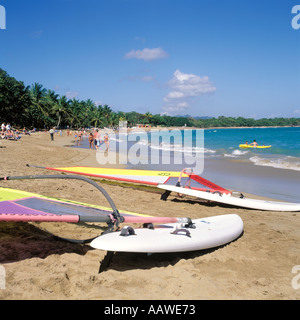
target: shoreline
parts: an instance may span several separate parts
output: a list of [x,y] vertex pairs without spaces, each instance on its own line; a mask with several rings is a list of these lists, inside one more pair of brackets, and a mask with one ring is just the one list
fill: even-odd
[[[185,130],[195,130],[199,129],[199,130],[226,129],[248,129],[271,128],[299,128],[300,126],[258,126],[248,127],[244,126],[238,127],[240,126],[228,127],[207,127],[203,128],[197,127],[187,127],[183,126],[179,127],[165,127],[155,126],[157,127],[146,128],[148,127],[143,127],[137,128],[139,127],[134,127],[134,130],[143,129],[147,131],[151,131],[153,129],[157,130],[158,129],[163,129],[170,130],[174,129]],[[133,128],[128,128],[131,129]]]
[[[87,245],[70,244],[52,237],[51,233],[68,238],[89,238],[99,234],[99,229],[88,226],[62,223],[0,223],[0,265],[4,267],[6,272],[6,290],[0,290],[0,300],[31,299],[80,299],[123,300],[159,300],[244,299],[300,299],[300,291],[293,288],[291,282],[294,276],[291,271],[295,265],[299,265],[300,217],[299,213],[284,212],[268,212],[238,208],[195,200],[190,198],[176,199],[171,195],[167,201],[159,201],[159,194],[129,186],[105,183],[104,187],[113,199],[118,209],[156,216],[188,216],[196,218],[236,213],[244,220],[244,234],[237,240],[221,248],[205,251],[177,254],[157,254],[151,255],[118,253],[114,256],[110,269],[98,275],[99,261],[104,258],[106,252],[95,250]],[[0,153],[2,160],[0,171],[1,176],[44,174],[53,174],[45,170],[25,167],[26,163],[51,166],[93,166],[97,164],[94,150],[63,147],[70,144],[71,138],[56,136],[52,142],[48,133],[36,133],[17,141],[5,141],[1,144]],[[0,186],[93,204],[108,206],[95,190],[81,182],[73,181],[57,180],[41,180],[1,181]]]

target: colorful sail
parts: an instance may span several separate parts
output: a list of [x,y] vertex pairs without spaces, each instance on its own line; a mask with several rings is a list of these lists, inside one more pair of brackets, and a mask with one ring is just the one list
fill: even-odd
[[92,167],[77,166],[75,167],[58,167],[54,168],[50,167],[46,167],[46,169],[81,175],[89,176],[113,180],[131,182],[156,186],[160,184],[176,185],[179,181],[181,185],[188,185],[191,189],[209,191],[213,192],[217,191],[228,194],[231,192],[224,188],[215,184],[210,181],[203,178],[189,170],[184,170],[180,172],[172,171],[137,170]]
[[[48,197],[23,191],[0,187],[0,221],[4,221],[7,222],[12,221],[16,222],[20,221],[27,222],[68,222],[72,223],[89,222],[104,222],[108,223],[115,222],[115,218],[113,210],[109,208],[97,205],[92,205],[74,201]],[[117,212],[120,216],[120,222],[135,223],[189,223],[191,219],[187,218],[165,217],[155,217],[121,210]]]
[[[51,198],[27,192],[0,187],[0,221],[21,221],[66,222],[78,223],[81,222],[109,222],[110,220],[109,216],[112,212],[112,210],[108,208],[99,206],[94,206],[72,201],[53,198]],[[131,215],[136,215],[133,213],[129,213],[123,212],[124,214]]]

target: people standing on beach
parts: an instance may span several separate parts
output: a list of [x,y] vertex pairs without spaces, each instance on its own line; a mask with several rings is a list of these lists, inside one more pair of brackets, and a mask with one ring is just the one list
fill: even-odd
[[74,134],[75,141],[75,145],[78,146],[79,145],[78,142],[78,133],[76,130]]
[[89,148],[91,149],[95,149],[94,142],[93,144],[94,140],[94,137],[92,131],[89,135],[88,139],[89,143]]
[[54,139],[54,130],[52,127],[49,131],[51,139],[52,142]]
[[79,146],[82,140],[82,132],[80,129],[78,132],[78,146]]
[[95,138],[95,142],[96,150],[100,149],[99,148],[101,142],[102,143],[100,131],[99,131],[97,128],[94,136]]

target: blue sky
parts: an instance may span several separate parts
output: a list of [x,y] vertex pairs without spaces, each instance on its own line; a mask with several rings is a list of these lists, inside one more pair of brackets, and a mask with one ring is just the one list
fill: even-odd
[[85,100],[89,98],[99,104],[107,104],[115,111],[135,111],[143,113],[189,114],[195,116],[272,117],[300,117],[300,30],[292,29],[292,8],[300,2],[289,0],[107,0],[0,0],[0,4],[6,8],[6,30],[0,30],[0,67],[16,78],[30,85],[36,82],[41,83],[45,88],[55,90],[58,94]]

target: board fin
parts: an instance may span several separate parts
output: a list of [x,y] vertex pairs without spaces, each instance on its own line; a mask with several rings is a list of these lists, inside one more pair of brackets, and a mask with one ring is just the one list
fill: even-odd
[[171,193],[172,192],[167,190],[162,194],[160,199],[166,201],[169,196]]
[[106,270],[109,266],[111,262],[115,252],[113,251],[107,251],[107,253],[103,259],[100,263],[99,272],[99,274]]

